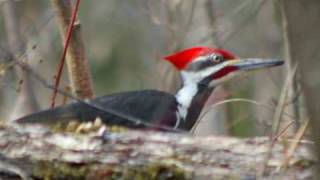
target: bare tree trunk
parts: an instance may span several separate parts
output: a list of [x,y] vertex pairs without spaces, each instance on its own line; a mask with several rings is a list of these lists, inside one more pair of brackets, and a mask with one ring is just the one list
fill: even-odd
[[[307,109],[313,131],[314,136],[317,147],[317,153],[319,159],[320,157],[320,121],[319,117],[320,107],[320,94],[319,96],[320,88],[319,74],[320,60],[320,53],[319,49],[320,45],[320,1],[316,0],[308,0],[304,1],[296,0],[282,0],[285,20],[285,33],[288,38],[288,42],[287,46],[291,48],[290,55],[294,63],[298,63],[300,72],[302,77],[302,84],[306,100]],[[318,168],[317,175],[316,177],[320,177],[320,172]]]
[[[3,2],[2,7],[3,14],[5,22],[6,32],[7,32],[8,42],[12,58],[15,58],[16,60],[23,61],[26,63],[30,63],[27,56],[23,56],[23,59],[19,59],[24,51],[26,46],[23,38],[20,33],[20,24],[18,19],[17,10],[17,4],[22,2],[10,0]],[[20,81],[22,85],[18,85],[20,90],[17,99],[14,104],[13,110],[10,114],[9,120],[13,120],[20,117],[34,112],[38,110],[39,106],[36,100],[36,97],[34,93],[34,90],[30,75],[26,72],[19,68],[17,68],[16,71],[19,83]],[[14,82],[9,82],[12,83]]]
[[[300,125],[300,117],[299,102],[301,98],[296,98],[295,102],[291,102],[289,101],[293,101],[298,92],[298,86],[297,77],[296,73],[293,72],[295,68],[294,68],[297,64],[297,60],[292,57],[293,54],[291,46],[289,34],[286,32],[288,31],[287,22],[286,10],[283,3],[282,5],[280,2],[281,9],[282,23],[284,35],[283,37],[284,41],[284,53],[286,62],[285,64],[287,68],[288,72],[288,76],[290,76],[290,74],[293,74],[293,76],[288,87],[287,98],[285,98],[287,104],[286,111],[288,113],[292,115],[291,120],[295,121],[295,126],[291,126],[293,127],[289,129],[292,131],[286,131],[290,134],[292,134],[294,130],[298,129]],[[288,124],[286,123],[281,123],[280,126],[284,124]],[[287,119],[283,117],[283,120]]]
[[[79,21],[75,22],[73,30],[72,35],[68,49],[67,56],[67,66],[70,80],[71,84],[71,88],[75,96],[81,99],[91,99],[94,95],[92,81],[90,74],[87,57],[86,56],[84,44],[81,33],[81,26]],[[51,0],[53,6],[58,15],[58,23],[63,41],[65,43],[66,36],[66,32],[71,20],[72,4],[70,0]]]

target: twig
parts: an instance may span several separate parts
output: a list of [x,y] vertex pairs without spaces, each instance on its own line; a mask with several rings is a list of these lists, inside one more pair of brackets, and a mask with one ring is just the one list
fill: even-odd
[[[289,38],[288,27],[288,22],[286,8],[284,7],[285,5],[283,0],[281,0],[280,3],[282,23],[283,34],[284,48],[284,52],[286,60],[286,66],[289,73],[292,71],[294,71],[294,63],[297,63],[297,61],[295,62],[292,56],[293,56],[291,44],[291,39]],[[290,107],[293,112],[295,116],[294,121],[295,119],[296,127],[297,129],[300,125],[299,118],[300,120],[300,113],[298,105],[299,98],[296,98],[297,102],[291,104],[291,107]],[[294,99],[295,94],[297,94],[299,84],[296,79],[296,76],[294,76],[289,90],[288,93],[289,98]]]
[[[221,35],[220,36],[225,38],[222,38],[219,44],[219,47],[223,47],[225,43],[234,36],[238,30],[240,26],[242,26],[247,23],[250,22],[251,18],[255,17],[266,2],[269,2],[266,0],[261,0],[255,10],[249,15],[244,19],[235,25],[235,28],[233,28],[229,31],[226,31]],[[204,37],[199,40],[198,43],[202,43],[206,42],[209,38],[207,37],[214,36],[217,32],[217,30],[215,28],[213,31]],[[235,16],[235,14],[239,13],[242,8],[246,6],[242,5],[238,7],[233,15]],[[245,4],[248,2],[246,1],[243,3]]]
[[55,85],[51,99],[51,108],[54,108],[55,106],[55,102],[57,94],[57,89],[59,86],[63,69],[65,63],[65,59],[70,41],[72,36],[71,36],[73,29],[74,25],[77,15],[80,3],[80,0],[77,0],[73,11],[72,12],[72,17],[67,30],[67,33],[64,45],[63,53],[62,53],[55,78],[54,87]]
[[277,106],[276,111],[274,114],[273,121],[272,133],[273,135],[277,133],[280,126],[282,115],[286,104],[286,100],[288,95],[288,92],[290,88],[297,69],[297,65],[295,65],[294,69],[290,72],[289,73],[286,80],[282,90],[282,92]]
[[293,121],[289,123],[288,124],[288,125],[283,128],[278,134],[273,137],[272,141],[276,141],[277,140],[285,133],[286,133],[286,132],[289,128],[290,127],[293,125]]
[[[19,10],[17,6],[19,2],[7,1],[2,7],[5,26],[7,38],[8,38],[8,42],[10,54],[13,58],[17,59],[20,52],[25,50],[26,44],[22,36],[20,31],[21,27],[21,23],[19,20],[18,12]],[[9,115],[8,119],[14,119],[33,112],[39,110],[39,105],[35,97],[35,91],[31,81],[29,75],[19,69],[15,69],[15,70],[10,72],[15,73],[15,76],[25,83],[20,83],[19,88],[20,90],[15,102]],[[29,64],[28,59],[26,56],[25,61]]]
[[266,0],[261,0],[255,10],[251,12],[251,14],[246,17],[243,21],[239,22],[238,26],[237,24],[236,27],[237,28],[233,28],[228,32],[229,31],[225,31],[225,33],[226,35],[223,34],[222,36],[224,37],[222,41],[221,46],[225,46],[223,45],[226,44],[229,40],[230,39],[235,35],[238,30],[240,26],[243,26],[248,23],[252,21],[249,21],[254,17],[258,16],[256,15],[258,14],[265,3],[269,1]]
[[211,38],[215,47],[221,47],[220,42],[219,33],[218,29],[216,13],[213,10],[215,6],[214,5],[214,1],[210,0],[207,0],[206,8],[207,16],[209,20],[209,24],[211,29],[212,29],[211,34]]
[[192,0],[191,5],[191,9],[189,15],[188,20],[184,28],[183,34],[180,36],[180,40],[177,40],[177,44],[176,49],[181,49],[179,48],[183,47],[186,37],[189,31],[192,24],[193,17],[195,12],[197,0]]
[[297,64],[292,71],[287,75],[287,78],[283,87],[280,99],[276,108],[276,111],[274,115],[273,122],[272,133],[271,131],[270,139],[271,141],[268,147],[268,151],[266,155],[264,163],[262,164],[260,169],[258,170],[257,175],[258,179],[261,179],[265,173],[269,160],[272,154],[272,150],[277,139],[273,137],[277,134],[277,133],[280,126],[281,119],[283,114],[286,100],[289,87],[295,74],[297,69]]
[[[243,98],[232,98],[234,99],[229,99],[221,101],[211,105],[202,112],[201,115],[196,122],[194,126],[191,130],[192,134],[194,132],[196,128],[207,113],[213,109],[217,106],[227,103],[236,102],[244,102],[253,104],[261,106],[271,110],[275,110],[275,108],[269,105],[258,102],[254,100]],[[285,112],[283,112],[283,114],[289,117],[291,117],[293,116]]]
[[282,166],[280,167],[287,168],[289,164],[290,159],[291,160],[294,153],[300,143],[301,140],[306,131],[309,124],[309,120],[305,121],[302,127],[300,127],[298,131],[295,135],[293,139],[296,140],[292,143],[291,143],[290,147],[288,149],[285,154],[285,159]]

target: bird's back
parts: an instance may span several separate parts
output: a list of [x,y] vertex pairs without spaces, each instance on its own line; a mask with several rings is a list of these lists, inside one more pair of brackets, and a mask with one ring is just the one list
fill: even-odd
[[[132,127],[144,127],[143,123],[137,123],[140,121],[150,123],[157,125],[174,126],[176,119],[176,98],[171,94],[154,90],[144,90],[142,91],[134,91],[99,97],[90,101],[89,104],[93,104],[95,106],[90,106],[87,104],[79,102],[73,103],[63,106],[38,112],[28,116],[26,116],[17,120],[18,123],[51,123],[75,120],[84,122],[93,120],[99,116],[105,124],[114,125],[120,125]],[[124,117],[120,117],[111,113],[110,110],[122,115]],[[132,119],[139,120],[134,122],[133,123]]]

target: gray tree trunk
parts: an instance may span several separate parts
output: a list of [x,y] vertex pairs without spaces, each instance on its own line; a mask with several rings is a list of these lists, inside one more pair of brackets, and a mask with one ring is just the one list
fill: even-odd
[[[298,69],[302,77],[302,84],[306,100],[307,109],[317,146],[317,152],[319,158],[320,156],[320,121],[319,117],[320,107],[320,80],[319,76],[320,58],[320,53],[319,49],[320,45],[320,1],[316,0],[307,0],[303,1],[299,0],[282,0],[286,20],[285,25],[285,33],[287,34],[288,38],[287,46],[289,46],[292,60],[294,63],[298,63]],[[317,178],[320,176],[319,169]]]

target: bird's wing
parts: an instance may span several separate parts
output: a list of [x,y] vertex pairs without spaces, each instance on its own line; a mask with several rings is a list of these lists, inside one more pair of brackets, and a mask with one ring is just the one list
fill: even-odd
[[[105,124],[115,124],[129,126],[141,126],[141,124],[132,121],[132,118],[139,121],[147,122],[157,124],[161,123],[169,126],[174,125],[176,105],[175,97],[169,93],[153,90],[145,90],[141,91],[136,91],[121,93],[99,97],[89,102],[94,105],[94,107],[80,102],[72,103],[68,105],[62,106],[52,109],[41,111],[17,120],[18,123],[52,123],[56,121],[67,121],[74,120],[87,121],[94,120],[96,117],[100,117]],[[124,117],[120,117],[111,113],[110,110],[120,114]]]

